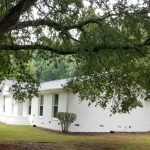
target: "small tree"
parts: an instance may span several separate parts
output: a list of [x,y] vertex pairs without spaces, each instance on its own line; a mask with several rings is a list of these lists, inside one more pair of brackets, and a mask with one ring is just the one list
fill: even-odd
[[57,113],[57,117],[59,120],[61,125],[62,131],[63,132],[68,132],[68,130],[70,126],[70,124],[74,122],[76,120],[77,116],[77,115],[73,113],[63,112],[59,112]]

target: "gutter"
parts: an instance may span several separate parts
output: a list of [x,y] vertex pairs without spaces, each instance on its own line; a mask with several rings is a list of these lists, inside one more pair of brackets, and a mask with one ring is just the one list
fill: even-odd
[[68,114],[69,110],[69,98],[70,92],[68,91],[67,104],[67,109],[66,111]]

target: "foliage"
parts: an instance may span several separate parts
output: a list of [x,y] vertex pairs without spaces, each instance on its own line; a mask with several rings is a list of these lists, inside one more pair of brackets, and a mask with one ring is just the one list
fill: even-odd
[[76,77],[71,80],[65,88],[70,90],[75,93],[79,93],[80,100],[85,100],[89,101],[89,106],[91,103],[95,103],[95,105],[99,105],[103,108],[109,107],[112,113],[116,113],[117,112],[121,113],[125,113],[130,111],[138,106],[142,108],[142,99],[149,100],[149,88],[150,90],[149,81],[149,75],[150,71],[149,68],[150,62],[149,58],[140,56],[140,54],[131,52],[115,51],[112,52],[110,56],[106,49],[105,52],[101,52],[97,54],[90,52],[86,55],[82,56],[80,60],[81,64],[78,68],[80,74]]
[[[48,62],[47,63],[43,62],[42,61],[41,71],[42,69],[42,71],[39,76],[40,81],[47,81],[61,79],[70,78],[74,76],[76,72],[77,69],[75,64],[72,59],[70,60],[71,59],[66,57],[64,58],[56,58],[55,61],[51,62],[46,61]],[[36,63],[41,64],[41,62],[37,61]]]
[[35,95],[37,95],[38,85],[39,87],[39,82],[36,77],[34,70],[33,72],[32,61],[33,57],[31,56],[33,55],[31,51],[21,51],[17,52],[13,51],[4,51],[4,50],[0,52],[0,58],[1,56],[0,63],[1,70],[0,75],[0,81],[7,79],[17,80],[17,82],[14,82],[14,84],[11,90],[15,92],[13,97],[19,101],[24,101],[25,98],[31,98]]
[[[50,70],[45,70],[45,77],[54,69],[53,65],[59,64],[60,68],[65,65],[64,60],[69,57],[74,59],[72,63],[77,69],[75,71],[76,78],[73,78],[68,84],[67,88],[71,89],[74,93],[79,93],[81,100],[90,100],[90,103],[94,102],[104,108],[111,106],[110,108],[113,113],[119,112],[128,112],[133,108],[138,106],[142,107],[141,98],[148,101],[150,93],[149,62],[150,40],[150,5],[149,0],[142,0],[138,1],[124,0],[113,1],[109,0],[40,0],[20,0],[6,1],[2,0],[0,4],[0,57],[1,55],[0,66],[1,70],[0,75],[0,82],[5,78],[16,79],[19,84],[14,91],[16,91],[16,98],[22,100],[26,97],[32,97],[33,95],[37,95],[37,91],[39,83],[39,76],[44,80],[46,79],[40,74],[44,71],[36,63],[36,68],[30,68],[30,63],[38,59],[42,62],[50,64]],[[23,82],[27,83],[27,91],[31,94],[26,94],[23,87],[21,86]],[[66,75],[62,70],[55,74],[54,75],[55,77],[59,73]],[[53,74],[47,79],[54,79]],[[58,64],[57,60],[61,60]]]
[[57,113],[57,117],[59,120],[61,125],[62,131],[63,132],[68,132],[68,130],[72,122],[73,123],[76,119],[77,118],[76,114],[72,113],[64,112],[59,112]]

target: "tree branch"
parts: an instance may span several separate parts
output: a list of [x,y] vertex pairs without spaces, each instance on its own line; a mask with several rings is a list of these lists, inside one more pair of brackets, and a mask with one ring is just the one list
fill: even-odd
[[12,50],[16,51],[23,50],[43,50],[52,52],[57,54],[64,55],[74,54],[78,53],[74,51],[70,51],[58,49],[47,46],[41,45],[0,45],[0,50]]
[[[80,54],[84,53],[91,52],[97,53],[106,49],[109,50],[123,50],[133,52],[133,50],[138,53],[143,54],[143,56],[147,56],[145,55],[148,54],[141,50],[141,48],[145,46],[146,45],[138,44],[134,45],[128,44],[122,44],[118,45],[120,44],[115,45],[115,44],[110,45],[106,44],[96,45],[98,46],[93,47],[93,50],[92,51],[87,49],[83,49],[82,51],[76,50],[78,49],[71,50],[65,49],[67,50],[54,48],[48,46],[35,44],[36,45],[0,45],[0,50],[12,50],[16,51],[23,50],[38,50],[49,51],[56,54],[63,55],[71,55]],[[137,50],[138,47],[138,52]]]
[[61,25],[58,23],[51,20],[39,19],[31,21],[24,21],[17,24],[11,29],[13,29],[18,30],[16,29],[21,29],[27,27],[34,27],[43,26],[47,26],[52,27],[57,30],[61,30]]
[[[31,27],[46,26],[51,27],[58,31],[62,31],[74,29],[83,29],[81,28],[89,24],[98,24],[99,26],[99,23],[106,19],[119,16],[125,14],[123,15],[128,15],[130,14],[130,16],[134,15],[137,13],[129,13],[125,12],[123,13],[107,14],[98,18],[90,18],[86,20],[82,21],[84,20],[77,22],[79,23],[69,25],[65,25],[54,21],[50,19],[39,19],[30,21],[26,21],[20,22],[13,27],[12,29],[16,29],[14,30],[21,29],[27,27]],[[141,14],[149,13],[147,11],[145,12],[141,12]]]
[[49,19],[47,20],[43,19],[39,19],[31,21],[24,21],[17,24],[12,28],[16,30],[18,29],[21,29],[27,27],[33,27],[44,26],[48,26],[53,28],[59,31],[64,30],[78,29],[76,28],[80,29],[84,26],[85,26],[89,24],[98,24],[102,21],[106,19],[111,16],[115,16],[118,14],[114,14],[110,15],[106,15],[102,17],[93,19],[93,18],[88,19],[84,21],[82,21],[78,23],[71,25],[64,25],[56,22]]
[[9,11],[3,18],[0,22],[0,35],[4,35],[3,34],[8,32],[12,26],[13,26],[17,23],[19,19],[21,14],[29,9],[37,0],[21,0],[17,3],[19,4],[17,4],[9,10]]

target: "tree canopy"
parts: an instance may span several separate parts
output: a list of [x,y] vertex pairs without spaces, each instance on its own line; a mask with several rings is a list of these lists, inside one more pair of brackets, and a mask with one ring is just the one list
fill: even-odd
[[[72,62],[77,66],[78,70],[75,77],[68,84],[68,88],[75,93],[79,93],[81,100],[90,100],[89,103],[94,102],[104,108],[108,105],[113,113],[120,112],[129,112],[133,107],[142,106],[140,99],[141,97],[146,100],[149,98],[150,90],[150,67],[149,63],[150,37],[150,0],[144,0],[136,1],[128,0],[119,0],[117,1],[107,0],[27,0],[0,0],[0,53],[1,57],[0,61],[0,79],[1,81],[6,78],[18,80],[14,87],[15,94],[15,98],[22,100],[26,97],[31,97],[37,93],[39,82],[37,74],[41,72],[38,67],[34,70],[32,67],[32,61],[38,58],[43,59],[45,62],[54,63],[57,59],[70,58],[66,61]],[[27,91],[22,90],[21,83],[25,82]]]

